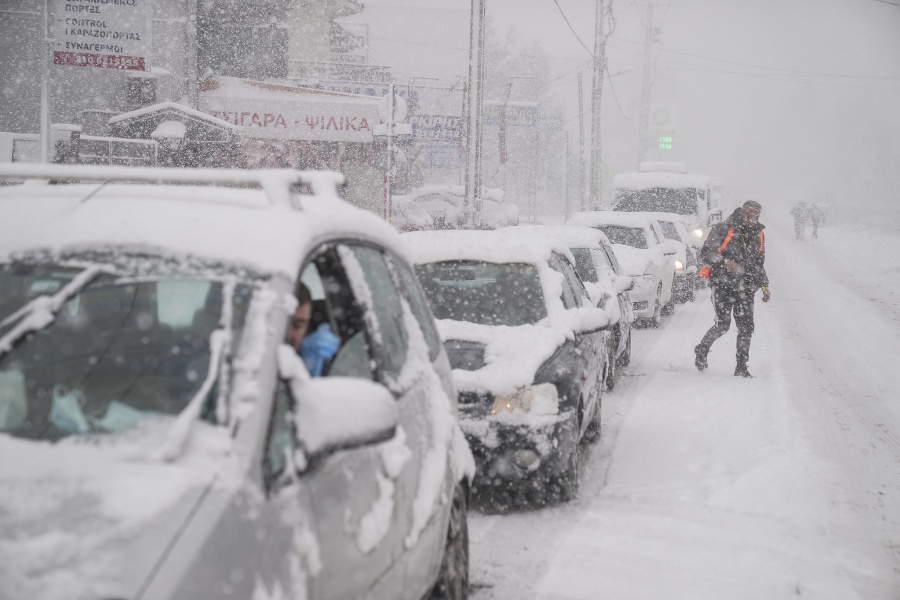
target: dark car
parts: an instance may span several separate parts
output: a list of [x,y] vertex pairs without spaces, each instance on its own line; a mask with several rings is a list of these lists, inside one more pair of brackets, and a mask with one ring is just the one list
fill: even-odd
[[574,267],[574,260],[567,247],[556,239],[513,230],[486,231],[428,232],[406,234],[415,268],[437,322],[453,371],[453,380],[459,394],[460,421],[478,465],[472,489],[478,500],[495,509],[562,501],[572,498],[578,490],[578,443],[599,439],[601,394],[608,363],[607,334],[611,321],[608,310],[594,307]]

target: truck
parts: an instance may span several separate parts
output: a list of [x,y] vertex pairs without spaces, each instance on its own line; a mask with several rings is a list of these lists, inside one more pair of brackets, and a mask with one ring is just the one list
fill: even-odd
[[682,215],[695,244],[699,246],[705,239],[711,226],[723,220],[720,202],[724,194],[724,185],[720,179],[706,175],[688,173],[686,163],[672,162],[641,162],[636,172],[617,174],[613,181],[613,210],[627,212],[664,212]]

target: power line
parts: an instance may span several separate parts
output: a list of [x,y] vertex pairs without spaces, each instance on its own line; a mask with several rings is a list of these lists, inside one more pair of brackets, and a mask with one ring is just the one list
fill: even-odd
[[[721,59],[712,58],[701,55],[667,49],[657,46],[656,47],[659,51],[696,58],[709,61],[732,65],[789,73],[823,77],[846,78],[871,79],[900,80],[900,76],[871,76],[827,73],[778,68]],[[623,39],[620,40],[629,44],[644,45],[630,40]]]
[[573,34],[578,41],[591,57],[595,59],[593,52],[586,46],[572,26],[559,4],[557,0],[553,0],[553,1],[562,17]]
[[876,1],[888,4],[893,6],[897,6],[900,7],[900,4],[892,2],[888,0],[876,0]]

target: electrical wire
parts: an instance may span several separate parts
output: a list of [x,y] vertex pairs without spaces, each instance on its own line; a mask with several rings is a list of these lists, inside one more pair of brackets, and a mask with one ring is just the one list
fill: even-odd
[[587,47],[578,35],[563,11],[557,0],[553,0],[553,1],[562,17],[573,34],[578,41],[591,57],[595,59],[593,52]]

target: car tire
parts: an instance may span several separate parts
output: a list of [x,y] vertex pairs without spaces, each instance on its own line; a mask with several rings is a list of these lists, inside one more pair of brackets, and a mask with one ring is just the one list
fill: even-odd
[[670,297],[667,303],[662,307],[661,314],[665,316],[673,315],[675,308],[675,296],[674,283],[670,291]]
[[[614,389],[617,375],[616,363],[615,359],[608,358],[607,362],[606,375],[604,382],[604,387],[606,391],[610,391]],[[615,348],[610,352],[608,353],[608,357],[614,357],[616,349]]]
[[584,441],[590,444],[598,442],[601,436],[601,419],[602,393],[598,398],[596,410],[588,426],[585,431],[583,438]]
[[469,569],[469,543],[467,521],[468,502],[466,490],[462,484],[458,484],[455,489],[449,519],[444,553],[438,577],[430,596],[428,600],[464,600],[468,598]]
[[621,355],[616,358],[617,366],[622,367],[628,366],[630,363],[630,358],[632,342],[631,331],[629,331],[628,337],[626,341],[626,345],[625,349]]
[[661,300],[661,288],[662,290],[661,283],[657,290],[656,298],[654,306],[654,311],[649,323],[651,327],[656,328],[660,326],[662,313]]

